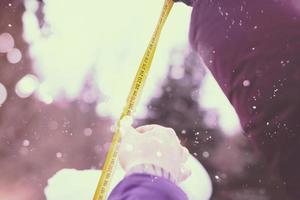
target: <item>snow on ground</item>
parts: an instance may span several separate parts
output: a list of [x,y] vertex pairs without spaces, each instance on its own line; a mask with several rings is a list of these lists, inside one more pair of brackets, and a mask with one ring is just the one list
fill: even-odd
[[[102,172],[98,170],[86,170],[82,171],[71,169],[63,169],[55,174],[48,182],[48,187],[45,188],[45,194],[48,200],[64,200],[68,199],[77,200],[85,200],[92,199],[99,178]],[[188,194],[190,200],[208,200],[212,193],[212,188],[211,181],[206,171],[198,161],[191,156],[186,165],[192,169],[192,176],[190,177],[180,185],[183,190]],[[124,172],[118,165],[114,174],[111,186],[112,189],[124,176]]]

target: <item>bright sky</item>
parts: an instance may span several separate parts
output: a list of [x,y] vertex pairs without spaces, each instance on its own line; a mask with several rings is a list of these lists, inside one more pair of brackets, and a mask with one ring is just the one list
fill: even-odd
[[[23,16],[24,30],[24,38],[30,45],[30,53],[33,59],[35,69],[39,76],[39,80],[34,75],[25,75],[16,86],[16,92],[20,97],[25,98],[35,92],[39,99],[48,104],[52,103],[62,94],[66,95],[70,100],[75,99],[79,94],[87,75],[93,71],[98,86],[105,97],[105,102],[100,102],[96,109],[99,113],[117,118],[121,112],[126,100],[134,75],[146,48],[159,16],[163,5],[163,0],[123,0],[119,1],[103,0],[44,0],[45,4],[44,10],[46,26],[40,28],[35,13],[37,9],[37,0],[26,0],[26,11]],[[156,54],[152,69],[136,114],[142,116],[145,112],[146,105],[165,77],[170,58],[170,52],[174,47],[184,49],[188,47],[188,34],[191,9],[183,4],[175,4],[163,32]],[[223,130],[230,134],[234,133],[238,125],[238,121],[234,112],[218,86],[212,76],[208,75],[204,82],[202,97],[199,101],[204,107],[218,111],[220,118],[220,125]],[[0,83],[0,93],[5,94],[5,90]],[[181,62],[184,56],[172,60]],[[207,122],[211,121],[211,116],[207,116]],[[0,97],[0,104],[6,99]],[[49,192],[53,194],[61,194],[56,192]],[[80,173],[75,171],[74,176]]]
[[[32,88],[37,88],[38,97],[46,103],[52,103],[62,92],[70,99],[77,98],[87,74],[93,69],[97,83],[101,91],[105,96],[105,101],[100,103],[97,107],[97,111],[103,115],[118,117],[125,103],[134,75],[146,48],[159,16],[164,2],[163,0],[124,0],[120,1],[102,0],[44,0],[45,4],[44,10],[46,25],[40,29],[35,13],[37,6],[36,0],[26,0],[26,11],[23,17],[24,27],[24,38],[31,44],[30,52],[35,62],[35,68],[41,78],[39,87],[36,86],[36,81],[32,76],[24,80],[32,84]],[[170,51],[175,47],[184,48],[188,47],[188,33],[191,8],[180,4],[175,4],[162,35],[148,80],[136,115],[143,115],[145,111],[145,106],[165,76],[170,58]],[[211,76],[208,76],[205,82],[201,103],[208,108],[214,109],[220,112],[221,126],[227,133],[233,133],[237,126],[238,122],[231,107]]]

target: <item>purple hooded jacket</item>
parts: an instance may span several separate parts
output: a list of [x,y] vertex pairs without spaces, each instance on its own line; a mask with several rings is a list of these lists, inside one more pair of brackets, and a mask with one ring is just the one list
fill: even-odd
[[[255,146],[261,155],[269,164],[270,169],[278,173],[282,179],[280,187],[285,187],[286,192],[290,195],[290,199],[300,200],[300,103],[300,0],[183,0],[187,4],[192,4],[193,8],[190,31],[190,42],[192,46],[201,56],[237,112],[246,135]],[[146,183],[150,180],[148,175],[141,175],[137,176],[131,176],[122,181],[113,193],[112,200],[155,199],[159,200],[168,199],[186,199],[173,194],[182,194],[181,190],[168,182],[161,180],[157,184],[144,186],[138,182]],[[155,198],[147,197],[149,193],[156,194]]]

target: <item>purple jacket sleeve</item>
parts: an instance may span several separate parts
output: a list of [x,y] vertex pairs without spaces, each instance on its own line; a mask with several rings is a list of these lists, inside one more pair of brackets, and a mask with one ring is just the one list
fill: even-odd
[[166,179],[157,177],[151,175],[145,174],[133,174],[123,179],[112,192],[108,199],[109,200],[187,200],[185,193],[175,184]]
[[300,159],[299,155],[300,151],[300,13],[300,2],[296,0],[196,0],[193,9],[190,33],[190,42],[194,49],[199,53],[239,115],[240,120],[248,138],[253,142],[259,151],[271,166],[275,166],[282,179],[281,186],[286,188],[292,199],[300,199]]

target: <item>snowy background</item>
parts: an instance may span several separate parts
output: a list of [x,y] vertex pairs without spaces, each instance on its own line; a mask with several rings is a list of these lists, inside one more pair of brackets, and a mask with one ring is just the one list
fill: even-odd
[[[112,136],[112,127],[123,107],[134,75],[155,26],[164,0],[138,0],[116,1],[94,0],[22,0],[1,0],[0,5],[0,176],[0,199],[13,200],[41,200],[46,199],[44,192],[49,180],[54,174],[63,169],[89,170],[101,168]],[[212,199],[240,199],[270,199],[270,193],[280,200],[280,191],[269,192],[265,185],[270,179],[265,175],[263,165],[259,163],[246,139],[242,136],[238,120],[235,113],[213,78],[203,65],[199,57],[189,48],[188,42],[189,20],[192,9],[181,4],[176,4],[164,29],[155,59],[139,106],[136,113],[136,125],[148,123],[156,123],[174,128],[183,143],[190,151],[207,169],[213,182],[214,192]]]

